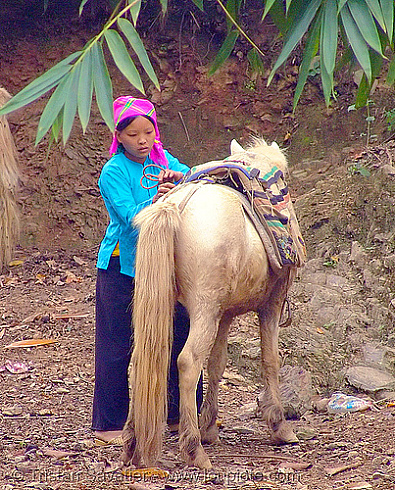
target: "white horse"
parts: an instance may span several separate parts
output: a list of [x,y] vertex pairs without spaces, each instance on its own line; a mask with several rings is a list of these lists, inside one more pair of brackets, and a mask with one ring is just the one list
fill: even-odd
[[[7,120],[4,116],[0,116],[0,272],[9,262],[11,258],[13,249],[19,232],[19,214],[15,195],[19,177],[19,173],[17,167],[17,155],[14,143]],[[6,90],[0,87],[0,108],[9,100],[10,96]]]
[[[296,443],[296,437],[284,416],[279,390],[278,375],[279,366],[278,345],[279,322],[284,302],[296,268],[286,266],[281,272],[273,273],[263,244],[255,228],[245,213],[238,196],[226,186],[215,184],[203,185],[185,202],[193,183],[182,185],[164,200],[142,211],[134,220],[140,229],[137,251],[133,323],[134,329],[134,348],[131,365],[130,383],[132,394],[129,416],[124,428],[123,437],[124,441],[123,462],[152,466],[160,455],[163,429],[167,410],[167,377],[171,348],[174,305],[178,299],[187,309],[190,316],[190,333],[178,360],[180,399],[179,441],[181,453],[187,464],[204,469],[211,468],[211,463],[201,443],[213,443],[219,437],[216,422],[218,410],[218,386],[226,365],[227,338],[231,322],[235,316],[252,310],[258,313],[260,321],[261,351],[265,403],[262,411],[276,443]],[[270,146],[260,139],[246,152],[236,143],[237,155],[245,158],[254,153],[254,167],[265,173],[275,165],[285,173],[287,165],[284,155],[275,143]],[[198,422],[196,402],[196,389],[200,374],[208,357],[208,387]]]

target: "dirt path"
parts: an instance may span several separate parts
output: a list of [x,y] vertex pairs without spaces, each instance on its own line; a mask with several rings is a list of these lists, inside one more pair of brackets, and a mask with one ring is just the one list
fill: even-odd
[[[89,427],[93,387],[93,366],[94,250],[74,256],[62,251],[56,254],[42,253],[32,248],[18,251],[17,259],[24,263],[14,266],[9,274],[1,277],[0,299],[1,311],[0,341],[2,348],[14,341],[30,338],[55,339],[56,343],[46,346],[0,350],[0,366],[7,361],[24,363],[30,370],[20,374],[0,373],[2,398],[0,403],[1,415],[0,436],[2,441],[0,467],[0,485],[5,490],[33,488],[54,489],[180,488],[261,489],[311,489],[370,488],[388,490],[395,487],[395,407],[377,403],[373,410],[340,418],[309,411],[301,420],[292,422],[301,441],[297,446],[276,447],[270,444],[267,427],[255,414],[256,399],[259,394],[259,386],[239,375],[230,362],[220,387],[220,414],[222,422],[219,442],[207,449],[213,463],[213,470],[205,473],[186,468],[178,458],[177,436],[166,433],[166,442],[160,468],[170,472],[166,480],[158,480],[154,475],[142,483],[137,475],[134,484],[116,468],[121,448],[95,447]],[[248,320],[240,320],[237,331],[239,336],[252,331]],[[337,468],[339,472],[330,477],[330,472]],[[363,481],[366,486],[351,486]]]

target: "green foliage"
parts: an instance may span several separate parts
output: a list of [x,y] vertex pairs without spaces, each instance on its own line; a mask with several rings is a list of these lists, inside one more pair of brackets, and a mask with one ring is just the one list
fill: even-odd
[[[293,106],[297,106],[309,76],[320,75],[325,100],[328,105],[335,95],[334,76],[337,70],[348,64],[359,65],[363,72],[356,96],[356,107],[367,107],[372,84],[384,66],[388,66],[387,83],[395,85],[395,62],[393,38],[395,5],[394,0],[285,0],[265,0],[262,6],[262,19],[269,15],[281,33],[284,42],[282,50],[268,78],[268,84],[272,81],[276,73],[296,49],[301,49],[302,55]],[[36,100],[50,90],[54,90],[41,116],[36,139],[37,144],[50,129],[56,141],[62,131],[64,144],[69,136],[77,113],[84,132],[88,124],[94,95],[103,118],[108,126],[113,130],[112,97],[112,86],[103,49],[107,48],[115,64],[132,86],[144,94],[144,88],[140,75],[130,54],[130,49],[136,54],[143,70],[159,90],[159,83],[147,53],[135,27],[141,8],[141,0],[107,0],[114,10],[104,27],[82,50],[72,54],[35,80],[16,95],[0,111],[0,115],[7,114]],[[227,25],[227,34],[209,70],[212,76],[231,54],[238,39],[243,36],[251,46],[248,56],[252,70],[257,74],[263,74],[263,53],[241,26],[242,10],[249,8],[243,0],[215,0],[226,17]],[[203,0],[191,0],[191,7],[196,6],[201,10],[205,9]],[[158,0],[164,13],[168,12],[168,0]],[[89,0],[80,0],[80,15]],[[50,7],[50,0],[43,0],[43,10]]]
[[[74,53],[38,78],[13,97],[1,110],[1,114],[6,114],[27,105],[56,87],[43,112],[39,122],[36,139],[37,145],[51,128],[52,138],[58,141],[61,130],[64,144],[69,138],[76,114],[78,114],[84,132],[89,121],[93,96],[94,92],[99,110],[109,128],[114,129],[112,104],[113,100],[112,84],[102,47],[106,44],[117,67],[134,87],[144,94],[144,88],[138,71],[127,49],[132,48],[139,59],[142,67],[156,87],[159,89],[159,83],[156,75],[143,44],[133,24],[137,19],[141,4],[141,0],[125,0],[125,6],[121,9],[122,0],[117,6],[112,15],[99,34],[87,43],[82,50]],[[80,13],[87,1],[82,0],[80,7]],[[163,8],[167,7],[166,2],[162,2]],[[112,27],[118,26],[120,33]],[[132,20],[127,19],[124,15],[128,15]]]

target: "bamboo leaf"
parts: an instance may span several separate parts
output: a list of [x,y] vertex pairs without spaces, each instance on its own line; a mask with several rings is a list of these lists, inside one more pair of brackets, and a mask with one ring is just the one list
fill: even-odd
[[377,28],[372,15],[370,11],[365,4],[361,3],[360,0],[349,0],[348,4],[351,14],[355,21],[363,37],[368,45],[373,49],[382,55],[382,50]]
[[275,1],[276,0],[268,0],[265,2],[265,6],[261,21],[262,20],[263,21],[268,13],[272,7]]
[[389,85],[393,85],[395,82],[395,56],[393,56],[391,61],[389,65],[386,81]]
[[356,96],[355,103],[355,108],[357,109],[366,106],[368,101],[371,88],[371,85],[368,80],[365,73],[363,73],[361,80],[359,84]]
[[382,10],[387,33],[390,42],[391,44],[393,39],[394,21],[394,11],[395,7],[394,4],[394,0],[380,0]]
[[152,65],[150,61],[146,50],[136,30],[130,22],[127,19],[121,18],[118,21],[118,26],[125,36],[136,54],[137,55],[142,66],[145,71],[158,90],[160,89],[160,85]]
[[285,62],[296,45],[307,31],[321,4],[321,0],[311,0],[304,10],[299,10],[282,50],[269,76],[267,84],[269,84],[278,68]]
[[128,0],[128,5],[133,4],[130,10],[131,15],[134,25],[136,25],[141,8],[141,0]]
[[332,73],[328,73],[324,64],[321,64],[321,77],[323,92],[325,100],[327,106],[329,106],[331,96],[333,92],[333,71]]
[[369,81],[371,81],[372,77],[372,72],[368,48],[364,39],[351,15],[351,14],[347,5],[346,4],[340,12],[342,21],[348,40],[357,59],[362,68],[366,74]]
[[116,64],[119,69],[132,85],[144,94],[144,88],[138,71],[130,57],[130,56],[122,39],[118,32],[112,29],[108,29],[104,35],[112,56]]
[[253,48],[248,52],[247,57],[252,69],[255,73],[263,74],[265,70],[261,57],[257,51]]
[[234,47],[236,41],[240,33],[236,30],[232,30],[227,36],[225,40],[217,54],[208,72],[208,76],[213,75],[226,60],[230,55]]
[[[239,13],[240,7],[240,0],[227,0],[226,7],[226,9],[229,14],[234,21],[238,22]],[[230,32],[233,26],[233,22],[227,17],[226,19],[227,23],[227,31]]]
[[203,0],[193,0],[193,2],[202,12],[204,7],[203,3]]
[[283,37],[286,33],[287,27],[287,20],[284,13],[282,4],[281,0],[275,0],[274,4],[273,5],[270,10],[270,16],[276,26],[279,30]]
[[99,43],[93,44],[91,49],[92,61],[93,81],[96,94],[96,98],[100,113],[101,113],[105,122],[112,132],[114,131],[114,126],[112,92],[112,86],[111,81],[104,57],[102,48]]
[[303,59],[300,68],[298,76],[298,82],[295,91],[293,103],[293,110],[295,110],[308,77],[311,64],[314,57],[318,52],[320,36],[321,16],[319,15],[314,21],[311,28],[307,38],[305,48],[303,54]]
[[384,19],[381,7],[379,1],[380,0],[366,0],[366,4],[367,4],[374,17],[377,21],[384,32],[386,32],[386,28]]
[[85,132],[89,121],[92,101],[93,91],[92,58],[90,48],[86,53],[81,63],[81,70],[78,88],[78,112],[82,127],[84,134]]
[[327,2],[324,7],[321,28],[321,62],[325,67],[328,74],[333,73],[335,65],[336,56],[338,40],[338,27],[337,10],[335,2]]
[[84,8],[86,4],[89,1],[87,0],[82,0],[79,7],[79,14],[81,17]]
[[161,8],[162,8],[162,12],[164,15],[167,11],[168,5],[168,0],[160,0]]
[[38,144],[50,128],[64,105],[66,100],[69,96],[73,75],[74,74],[70,73],[65,76],[56,89],[49,100],[42,114],[39,122],[38,127],[35,144],[36,145]]
[[78,94],[79,79],[81,70],[81,64],[77,64],[74,68],[71,74],[70,90],[69,97],[66,98],[65,104],[63,110],[63,144],[65,144],[69,137],[77,110]]
[[72,67],[69,63],[75,60],[81,53],[80,51],[69,56],[64,60],[63,60],[25,87],[17,94],[8,101],[0,110],[0,115],[4,115],[25,106],[34,101],[56,86],[63,77],[70,71]]
[[52,124],[51,131],[51,135],[53,139],[57,142],[58,142],[61,126],[62,128],[63,112],[63,108],[58,114],[57,116]]
[[349,0],[339,0],[338,3],[338,12],[340,12],[340,11],[346,3]]

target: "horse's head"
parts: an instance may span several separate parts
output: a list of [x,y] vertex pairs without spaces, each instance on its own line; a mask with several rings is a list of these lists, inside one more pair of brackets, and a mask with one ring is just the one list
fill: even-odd
[[287,161],[283,152],[275,141],[270,144],[272,145],[268,145],[263,138],[253,138],[252,143],[248,145],[247,149],[244,149],[236,140],[232,140],[230,145],[231,155],[244,160],[251,166],[257,168],[263,172],[266,172],[276,165],[285,175],[287,170]]

